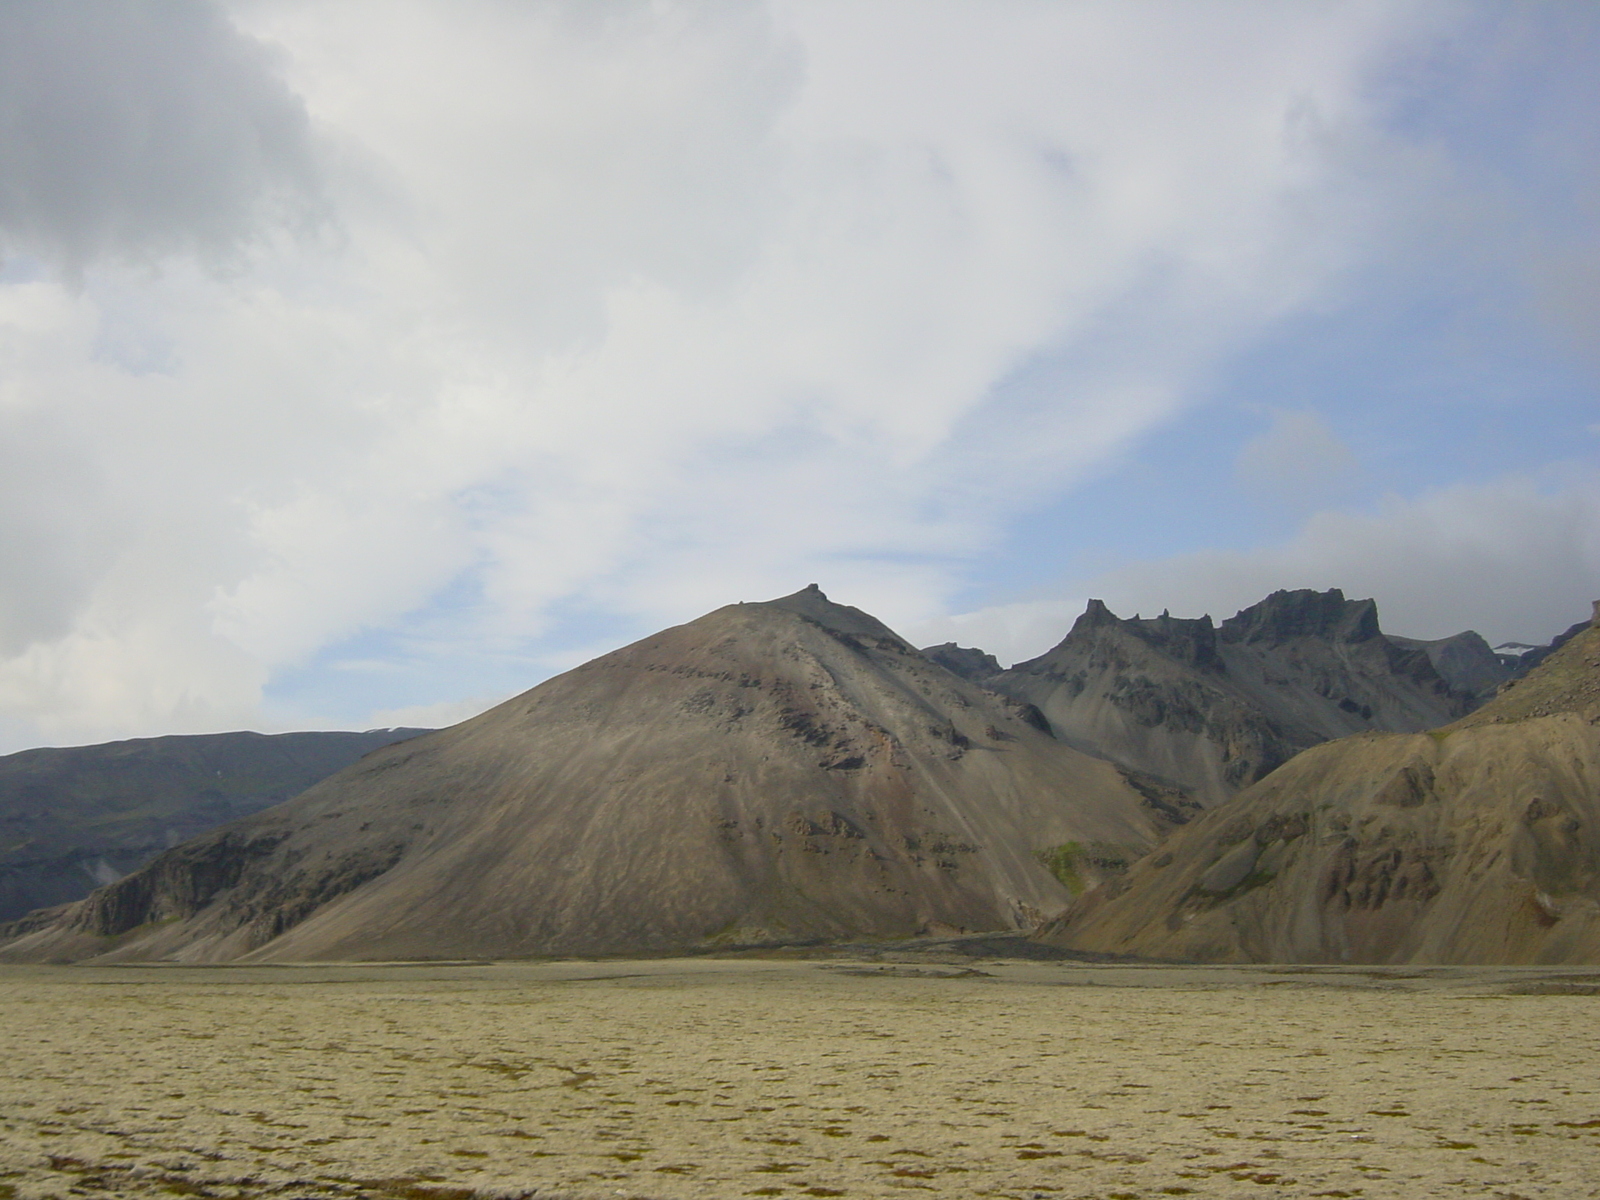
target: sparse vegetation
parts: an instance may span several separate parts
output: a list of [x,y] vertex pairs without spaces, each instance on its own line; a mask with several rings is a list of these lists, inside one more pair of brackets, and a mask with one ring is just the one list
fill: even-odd
[[1113,843],[1072,841],[1038,851],[1036,856],[1043,866],[1075,896],[1080,894],[1089,886],[1108,876],[1125,872],[1131,864],[1132,856],[1127,848]]
[[[421,978],[406,968],[218,968],[197,984],[192,971],[106,970],[86,989],[78,971],[0,968],[8,1020],[0,1029],[0,1112],[5,1114],[0,1200],[76,1195],[149,1200],[498,1200],[606,1194],[666,1200],[753,1194],[879,1196],[909,1185],[938,1197],[1049,1192],[1067,1172],[1084,1195],[1212,1193],[1208,1180],[1296,1179],[1306,1194],[1358,1193],[1364,1170],[1403,1164],[1418,1194],[1492,1189],[1499,1163],[1536,1135],[1542,1152],[1525,1173],[1529,1189],[1554,1192],[1587,1169],[1600,1121],[1557,1059],[1530,1052],[1556,1039],[1580,1061],[1600,1051],[1600,1034],[1539,998],[1462,1005],[1460,992],[1494,990],[1495,972],[1407,975],[1320,970],[1314,987],[1281,988],[1283,968],[1221,973],[1196,989],[1193,968],[1181,969],[1182,1003],[1152,981],[1161,968],[1105,967],[1107,987],[1039,987],[1058,968],[1063,985],[1081,977],[1084,964],[1019,964],[967,980],[958,973],[854,974],[801,961],[700,960],[440,968]],[[1353,1132],[1360,1160],[1326,1154],[1323,1140]],[[1305,1056],[1318,1055],[1317,1093],[1306,1094]],[[1190,1117],[1181,1146],[1170,1137],[1173,1116]],[[1207,1041],[1204,1071],[1193,1070],[1196,1037]],[[1531,983],[1522,970],[1502,978],[1502,989]],[[582,1067],[588,1087],[559,1086]],[[186,1036],[197,1025],[217,1034],[204,1042]],[[74,1029],[70,1055],[56,1032]],[[1514,1073],[1517,1089],[1490,1087]]]

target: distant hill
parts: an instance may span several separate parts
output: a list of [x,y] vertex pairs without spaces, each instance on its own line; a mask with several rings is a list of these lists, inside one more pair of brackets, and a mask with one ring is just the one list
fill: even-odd
[[1040,936],[1057,945],[1079,949],[1214,961],[1332,961],[1382,963],[1600,963],[1600,629],[1591,623],[1542,659],[1525,678],[1504,685],[1495,700],[1463,719],[1422,735],[1358,735],[1308,750],[1245,792],[1179,831],[1119,881],[1090,893]]
[[966,930],[1027,929],[1064,908],[1078,887],[1149,848],[1165,825],[1159,808],[1110,763],[1077,752],[1037,729],[1038,716],[939,667],[865,612],[833,603],[814,587],[773,602],[731,605],[587,663],[460,725],[380,750],[287,803],[196,837],[58,914],[38,914],[12,926],[4,957],[28,959],[255,961],[632,953]]
[[1519,672],[1519,665],[1508,662],[1493,650],[1479,634],[1469,630],[1446,638],[1425,640],[1386,635],[1392,643],[1404,650],[1416,650],[1424,653],[1440,676],[1455,690],[1473,698],[1475,703],[1481,703],[1494,695],[1499,686]]
[[1281,590],[1214,627],[1211,618],[1119,618],[1094,600],[1061,643],[1044,655],[983,679],[985,686],[1037,706],[1057,737],[1075,747],[1185,788],[1204,804],[1217,804],[1312,745],[1358,732],[1420,730],[1442,724],[1469,711],[1474,699],[1443,679],[1425,650],[1384,636],[1372,600],[1348,600],[1336,588],[1325,592]]
[[973,682],[983,683],[1002,672],[1002,668],[994,656],[979,649],[961,647],[952,642],[923,648],[922,653],[934,662],[955,674]]
[[314,732],[267,735],[247,732],[140,739],[84,747],[35,749],[0,757],[0,922],[34,909],[75,900],[145,864],[159,853],[207,829],[287,799],[378,748],[426,731],[413,728],[364,732]]

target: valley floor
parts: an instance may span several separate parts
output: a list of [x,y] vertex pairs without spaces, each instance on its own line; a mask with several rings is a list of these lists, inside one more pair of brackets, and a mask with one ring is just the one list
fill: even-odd
[[469,1195],[686,1198],[759,1196],[1136,1197],[1600,1197],[1600,970],[1173,967],[995,960],[897,961],[858,959],[724,959],[337,967],[0,967],[0,1196],[380,1197],[395,1200],[462,1200]]

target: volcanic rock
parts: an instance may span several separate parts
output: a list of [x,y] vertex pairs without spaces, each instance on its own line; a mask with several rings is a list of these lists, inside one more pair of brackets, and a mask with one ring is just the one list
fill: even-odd
[[1600,963],[1600,629],[1590,624],[1482,709],[1425,735],[1358,735],[1308,750],[1249,789],[1179,831],[1119,881],[1095,890],[1040,936],[1052,944],[1076,949],[1214,961],[1413,963]]
[[1215,627],[1209,618],[1119,618],[1094,599],[1063,642],[1050,651],[987,680],[986,686],[1038,706],[1055,734],[1070,745],[1186,790],[1204,805],[1219,803],[1309,746],[1361,731],[1423,730],[1464,714],[1473,701],[1449,688],[1422,650],[1403,648],[1381,633],[1373,600],[1352,601],[1333,591],[1279,591]]
[[[1521,643],[1508,643],[1496,648],[1497,655],[1509,669],[1511,678],[1518,678],[1525,675],[1552,653],[1587,627],[1587,622],[1578,622],[1554,638],[1548,645],[1531,646]],[[1503,653],[1515,646],[1516,653]]]
[[367,960],[661,952],[691,948],[1032,927],[1104,875],[1100,864],[1140,854],[1164,826],[1148,800],[1112,764],[1080,754],[1035,728],[1022,710],[935,665],[870,615],[830,602],[815,586],[776,602],[731,605],[583,665],[464,723],[375,753],[291,801],[193,840],[65,910],[16,923],[3,956],[14,959]]
[[939,645],[923,648],[922,653],[931,660],[954,674],[973,682],[982,683],[1002,672],[1002,667],[993,655],[976,648],[961,647],[952,641]]
[[37,908],[69,902],[144,865],[161,852],[208,829],[288,799],[373,750],[427,731],[418,729],[387,729],[364,732],[312,732],[269,735],[247,732],[138,739],[84,747],[34,749],[0,757],[0,923]]
[[1498,687],[1515,673],[1515,669],[1501,658],[1477,632],[1469,630],[1443,639],[1424,640],[1388,635],[1390,641],[1403,650],[1422,650],[1438,673],[1455,691],[1474,697],[1479,703],[1493,696]]

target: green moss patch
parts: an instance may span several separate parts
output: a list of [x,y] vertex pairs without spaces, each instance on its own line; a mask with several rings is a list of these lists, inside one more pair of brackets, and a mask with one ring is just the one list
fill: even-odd
[[1120,874],[1128,869],[1133,857],[1126,848],[1114,843],[1073,841],[1036,851],[1036,857],[1045,868],[1075,896],[1080,894],[1093,882],[1108,875]]

